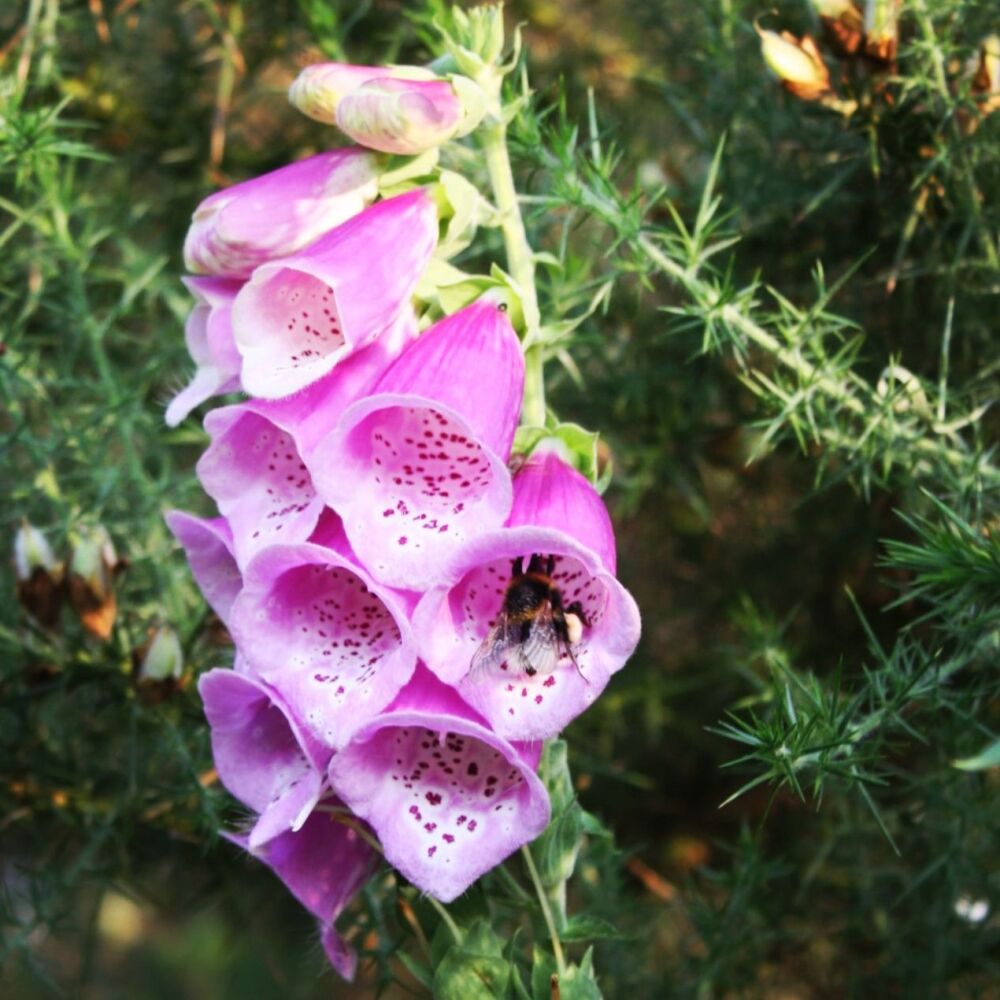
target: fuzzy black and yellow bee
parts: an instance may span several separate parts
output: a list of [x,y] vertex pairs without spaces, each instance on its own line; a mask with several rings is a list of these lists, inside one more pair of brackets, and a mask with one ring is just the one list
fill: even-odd
[[512,560],[512,573],[497,620],[472,658],[469,674],[475,676],[507,671],[512,676],[547,674],[553,672],[564,657],[568,657],[583,677],[573,649],[589,625],[581,603],[575,602],[564,608],[562,593],[552,580],[556,560],[550,555],[546,558],[532,554],[525,572],[523,556]]

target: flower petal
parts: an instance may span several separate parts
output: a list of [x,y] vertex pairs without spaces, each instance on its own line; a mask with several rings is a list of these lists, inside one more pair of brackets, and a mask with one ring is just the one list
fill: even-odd
[[353,550],[376,579],[393,586],[419,590],[437,583],[441,567],[464,540],[499,526],[510,511],[511,485],[505,463],[514,434],[523,388],[523,362],[518,341],[504,314],[494,305],[480,301],[435,325],[404,350],[376,383],[370,396],[351,406],[331,433],[317,447],[309,462],[320,494],[341,516]]
[[384,152],[405,155],[416,155],[440,145],[456,134],[463,121],[463,106],[451,83],[440,79],[421,81],[384,77],[368,80],[341,98],[336,109],[336,124],[343,132],[360,145]]
[[412,80],[425,79],[433,80],[437,78],[433,71],[421,67],[407,66],[383,67],[325,62],[310,65],[303,69],[290,87],[288,96],[291,104],[311,118],[329,124],[337,124],[337,109],[341,99],[368,81],[389,76]]
[[197,464],[197,473],[204,489],[213,498],[232,529],[234,555],[241,569],[257,551],[277,541],[304,541],[314,528],[324,506],[317,494],[291,434],[258,412],[253,402],[213,410],[206,416],[205,427],[213,440]]
[[418,887],[445,902],[451,901],[520,846],[538,836],[548,823],[550,810],[546,791],[534,771],[539,747],[516,747],[497,736],[449,689],[419,666],[414,678],[390,709],[361,729],[349,745],[332,759],[328,775],[335,791],[356,814],[368,821],[378,834],[388,861]]
[[233,613],[233,635],[255,672],[280,690],[288,705],[312,736],[334,750],[344,746],[356,730],[387,706],[411,677],[417,658],[405,608],[389,593],[373,584],[367,574],[341,554],[315,543],[290,546],[273,546],[259,553],[247,566],[245,587]]
[[243,358],[242,381],[247,393],[273,400],[294,393],[325,375],[353,351],[371,342],[394,323],[409,300],[433,250],[437,235],[436,211],[430,198],[420,189],[375,204],[295,255],[259,267],[236,298],[232,312],[236,341]]
[[259,264],[294,253],[360,212],[377,193],[376,160],[364,150],[353,148],[321,153],[209,195],[196,209],[184,246],[185,265],[193,272],[246,279]]
[[[333,923],[377,868],[377,854],[354,829],[336,820],[325,808],[335,808],[340,804],[334,799],[327,799],[310,815],[299,831],[283,833],[257,848],[253,855],[270,867],[301,904],[319,920],[323,948],[335,970],[345,979],[351,980],[356,970],[357,957],[352,947],[337,934]],[[229,839],[248,850],[248,844],[245,838],[229,835]]]
[[616,571],[616,552],[614,531],[606,508],[600,496],[587,479],[561,459],[557,450],[548,449],[544,442],[520,468],[514,478],[514,497],[511,512],[507,522],[509,526],[543,526],[555,528],[568,534],[597,555],[610,573]]
[[[640,628],[639,613],[634,601],[595,554],[566,533],[552,528],[522,526],[493,532],[467,542],[448,567],[449,583],[428,591],[417,606],[413,620],[421,656],[441,679],[457,687],[464,699],[480,712],[500,736],[516,740],[538,740],[553,737],[597,698],[613,674],[623,667],[638,641]],[[471,662],[500,613],[515,558],[528,561],[533,554],[555,557],[553,584],[560,590],[564,609],[579,601],[587,621],[581,639],[571,647],[577,664],[563,655],[552,672],[527,676],[514,661],[502,663],[496,670],[470,673]]]
[[193,575],[207,602],[228,628],[231,607],[242,586],[242,579],[233,552],[232,533],[225,518],[206,519],[179,510],[169,512],[164,516],[167,525],[185,551]]
[[194,408],[213,396],[238,390],[241,359],[235,347],[231,325],[231,308],[233,299],[241,286],[241,282],[225,279],[188,277],[185,282],[194,295],[196,301],[185,323],[185,337],[188,350],[197,367],[191,382],[171,400],[166,410],[165,421],[171,427],[178,425]]
[[203,675],[199,682],[199,690],[211,728],[213,755],[220,780],[235,797],[261,815],[248,840],[252,849],[281,833],[300,828],[321,795],[324,782],[320,768],[330,757],[326,750],[299,730],[291,714],[276,694],[255,678],[231,670],[215,669]]

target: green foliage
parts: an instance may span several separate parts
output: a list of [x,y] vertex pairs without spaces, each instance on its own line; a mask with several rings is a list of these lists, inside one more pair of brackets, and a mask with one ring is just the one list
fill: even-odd
[[[849,114],[783,93],[761,64],[749,1],[564,4],[524,0],[507,19],[524,21],[524,47],[505,91],[518,185],[536,258],[542,324],[536,342],[548,365],[548,425],[593,479],[616,468],[608,496],[620,526],[620,574],[645,610],[645,646],[592,709],[547,750],[541,773],[554,793],[553,824],[525,857],[512,859],[445,912],[384,871],[341,922],[362,953],[362,991],[548,999],[562,948],[561,996],[986,995],[996,977],[999,566],[996,433],[1000,112],[985,117],[965,67],[996,23],[995,4],[979,0],[904,3],[898,59],[890,74],[823,49]],[[215,784],[193,678],[230,657],[161,521],[164,510],[198,504],[191,470],[204,437],[194,424],[167,432],[161,406],[186,371],[179,247],[191,208],[206,191],[323,146],[330,136],[286,109],[282,92],[302,56],[420,62],[437,53],[443,5],[352,3],[150,3],[134,6],[32,4],[0,15],[0,35],[17,38],[0,53],[0,473],[4,538],[26,518],[45,531],[62,561],[79,532],[104,524],[128,566],[115,580],[118,614],[108,642],[94,638],[68,609],[47,629],[19,608],[12,579],[0,615],[0,825],[6,854],[0,908],[5,996],[126,995],[162,988],[164,995],[327,996],[309,926],[266,872],[213,845],[220,826],[240,821]],[[176,630],[186,666],[181,684],[154,694],[134,680],[134,663],[154,627]],[[499,230],[486,228],[455,262],[470,275],[505,266]],[[487,187],[485,169],[471,142],[445,148],[441,164]],[[453,186],[455,248],[490,217]],[[767,25],[821,37],[807,4],[781,3]],[[130,912],[141,939],[114,924],[114,913]]]

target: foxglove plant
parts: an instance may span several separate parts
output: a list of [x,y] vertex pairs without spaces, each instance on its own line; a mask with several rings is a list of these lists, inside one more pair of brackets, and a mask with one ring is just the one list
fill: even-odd
[[[354,954],[332,923],[373,871],[376,844],[387,863],[432,900],[459,948],[463,933],[443,907],[521,848],[551,938],[556,970],[568,983],[593,973],[568,965],[558,935],[565,922],[565,887],[582,837],[558,733],[597,699],[639,641],[639,616],[634,601],[616,579],[615,533],[591,479],[593,439],[554,420],[545,407],[543,365],[549,346],[535,291],[533,254],[521,219],[504,138],[513,107],[503,105],[502,10],[494,6],[454,15],[443,58],[429,68],[322,65],[304,70],[289,96],[298,107],[382,154],[417,155],[478,130],[495,205],[433,157],[407,165],[352,147],[312,158],[210,196],[196,212],[184,249],[197,302],[186,333],[198,373],[167,411],[172,424],[210,396],[240,389],[249,395],[205,416],[210,443],[198,464],[198,477],[221,515],[209,520],[174,511],[167,518],[210,605],[230,631],[236,647],[235,668],[210,670],[199,682],[219,779],[249,813],[246,829],[229,838],[268,865],[317,919],[330,962],[345,977],[354,973]],[[510,271],[470,277],[443,263],[485,223],[500,225]],[[556,832],[539,869],[527,844]]]

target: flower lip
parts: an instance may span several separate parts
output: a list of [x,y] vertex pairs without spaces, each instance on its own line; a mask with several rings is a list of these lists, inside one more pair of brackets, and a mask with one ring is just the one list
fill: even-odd
[[346,410],[333,434],[316,450],[312,465],[319,493],[341,515],[353,549],[375,578],[388,585],[417,590],[431,586],[438,577],[439,567],[462,541],[502,523],[510,508],[513,493],[505,462],[478,440],[463,416],[441,402],[414,394],[380,393],[358,401]]
[[[440,679],[456,687],[463,698],[485,717],[500,736],[515,740],[537,740],[553,737],[597,698],[615,672],[621,669],[639,641],[640,621],[635,602],[595,554],[566,533],[553,528],[522,526],[492,532],[466,543],[447,566],[444,583],[426,592],[414,612],[413,621],[421,656]],[[529,676],[509,664],[470,674],[473,657],[486,639],[501,610],[514,559],[534,554],[556,557],[553,585],[559,589],[564,609],[579,601],[586,620],[580,640],[572,645],[575,662],[563,655],[553,671]]]
[[225,518],[205,519],[176,509],[164,515],[167,525],[186,552],[191,571],[207,602],[227,627],[232,606],[242,586],[242,579],[233,552],[232,532]]
[[[447,698],[437,692],[441,685],[419,666],[413,683],[397,705],[359,730],[351,744],[332,759],[328,773],[334,790],[360,816],[368,821],[379,836],[388,861],[417,886],[444,902],[453,900],[479,877],[545,828],[550,814],[547,792],[533,769],[538,747],[518,747],[496,736],[452,691]],[[423,705],[413,695],[415,689],[430,693]]]
[[247,566],[244,589],[233,611],[233,634],[253,672],[280,690],[291,711],[313,739],[334,750],[342,748],[358,728],[387,706],[410,678],[416,663],[415,645],[404,608],[388,592],[374,584],[363,570],[343,555],[321,545],[307,543],[288,546],[272,546],[259,553]]
[[256,411],[253,403],[224,407],[211,411],[205,418],[205,428],[213,440],[197,463],[197,475],[207,493],[213,498],[232,529],[234,555],[241,570],[256,552],[276,541],[304,541],[314,528],[324,505],[318,496],[291,433]]

